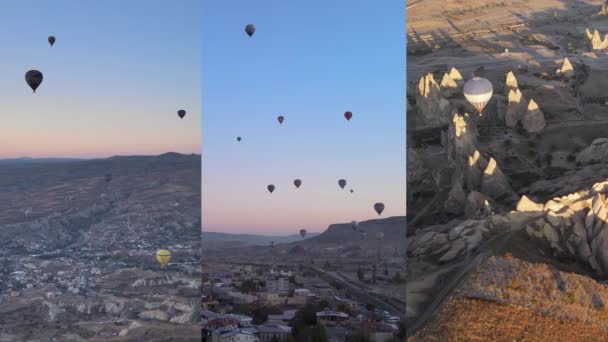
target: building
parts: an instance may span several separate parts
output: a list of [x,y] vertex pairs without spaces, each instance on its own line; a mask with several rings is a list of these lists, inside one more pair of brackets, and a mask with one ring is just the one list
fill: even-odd
[[326,326],[343,325],[349,321],[349,315],[345,313],[333,311],[322,311],[316,313],[317,319],[320,323]]
[[361,328],[368,332],[372,341],[375,342],[386,342],[390,340],[394,335],[398,331],[392,326],[384,322],[371,320],[367,320],[362,322],[361,323]]
[[287,325],[290,322],[294,319],[295,315],[295,314],[297,310],[287,310],[282,313],[284,314],[276,315],[268,314],[268,321],[282,322],[283,323]]
[[275,277],[271,278],[267,278],[265,281],[266,285],[266,291],[270,293],[275,293],[280,295],[287,296],[289,293],[289,282],[288,278],[280,277],[273,278]]
[[251,327],[252,325],[252,318],[248,316],[239,314],[229,314],[224,317],[226,317],[231,318],[236,320],[239,323],[237,323],[240,328],[244,328]]
[[359,308],[359,303],[350,299],[342,298],[336,296],[334,297],[337,302],[342,304],[351,312],[357,312]]
[[234,304],[249,304],[254,302],[258,300],[256,296],[243,293],[239,292],[230,291],[228,294],[229,300]]
[[223,328],[214,330],[211,335],[211,342],[258,342],[259,340],[254,334],[248,331],[243,331],[229,327]]
[[263,292],[258,294],[260,301],[264,303],[272,306],[282,304],[283,304],[286,300],[278,295],[280,294],[276,293]]
[[273,338],[275,338],[282,342],[287,341],[287,336],[291,333],[291,328],[287,326],[274,324],[265,324],[258,327],[259,342],[272,342]]

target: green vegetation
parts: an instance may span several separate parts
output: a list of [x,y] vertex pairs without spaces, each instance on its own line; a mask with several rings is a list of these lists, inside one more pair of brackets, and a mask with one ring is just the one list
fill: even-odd
[[239,290],[240,291],[244,293],[251,293],[256,291],[257,287],[257,285],[255,281],[250,279],[247,279],[240,285]]

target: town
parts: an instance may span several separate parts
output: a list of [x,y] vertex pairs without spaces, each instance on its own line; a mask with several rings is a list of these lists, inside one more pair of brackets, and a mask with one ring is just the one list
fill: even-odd
[[351,341],[394,342],[403,340],[398,337],[405,331],[398,316],[382,310],[371,303],[366,303],[355,300],[344,286],[312,268],[300,266],[295,269],[283,266],[273,267],[266,265],[209,263],[204,267],[202,292],[203,291],[201,316],[203,328],[203,342],[239,342],[326,341],[330,342]]

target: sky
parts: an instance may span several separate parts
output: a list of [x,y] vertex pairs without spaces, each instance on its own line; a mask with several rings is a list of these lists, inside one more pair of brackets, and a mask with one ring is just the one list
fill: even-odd
[[[295,234],[301,228],[315,233],[325,230],[329,224],[405,215],[405,177],[405,4],[393,1],[311,0],[307,1],[257,0],[204,1],[202,12],[202,157],[202,200],[203,230],[234,233],[273,234]],[[256,33],[250,39],[243,29],[249,22],[256,26]],[[372,209],[376,201],[386,204],[381,217]],[[337,185],[340,178],[348,180],[344,191]],[[350,110],[354,115],[349,123],[342,115]],[[292,183],[295,178],[303,180],[299,190]],[[266,188],[269,183],[277,187],[271,195]],[[276,119],[279,114],[286,118],[281,126]]]
[[[3,5],[0,14],[0,29],[3,33],[0,66],[0,158],[28,157],[64,157],[93,158],[117,155],[155,155],[171,151],[183,153],[200,153],[201,124],[201,5],[199,0],[168,1],[164,0],[57,0],[53,1],[15,1]],[[41,70],[45,79],[35,93],[25,84],[24,74],[31,69]],[[188,112],[181,121],[176,113],[181,108]],[[49,34],[57,38],[52,48],[47,41]]]

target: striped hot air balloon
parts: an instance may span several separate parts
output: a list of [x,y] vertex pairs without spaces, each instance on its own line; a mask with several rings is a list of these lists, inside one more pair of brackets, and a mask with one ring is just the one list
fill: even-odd
[[493,93],[493,89],[492,85],[490,81],[484,78],[478,77],[474,77],[466,82],[463,89],[464,95],[467,101],[473,105],[477,110],[480,115],[484,108],[491,98]]

